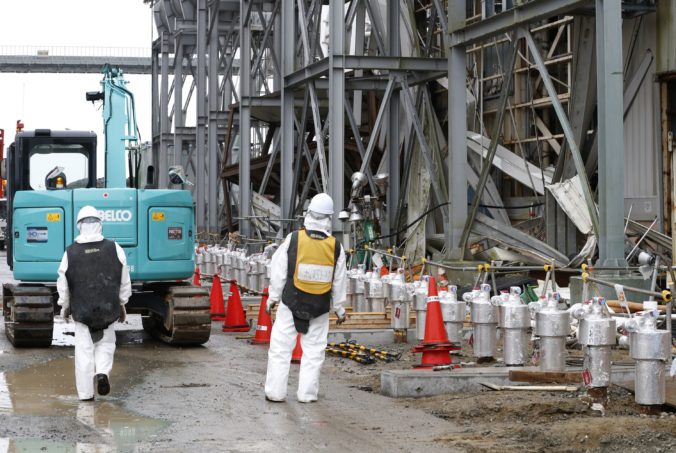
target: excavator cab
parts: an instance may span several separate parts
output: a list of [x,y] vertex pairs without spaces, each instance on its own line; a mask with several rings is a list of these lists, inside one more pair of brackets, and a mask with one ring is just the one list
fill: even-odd
[[[38,129],[34,131],[22,131],[17,134],[14,141],[7,150],[7,156],[2,163],[2,177],[7,180],[7,232],[13,231],[12,226],[13,200],[18,191],[31,191],[82,188],[96,188],[96,160],[97,138],[95,133],[84,131],[52,131],[48,129]],[[8,237],[7,244],[7,264],[13,269],[12,239]],[[66,180],[66,173],[72,176]]]

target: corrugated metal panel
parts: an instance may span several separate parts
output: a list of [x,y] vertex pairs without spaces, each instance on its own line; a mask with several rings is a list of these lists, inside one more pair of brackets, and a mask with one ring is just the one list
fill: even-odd
[[[659,162],[660,157],[659,136],[656,126],[659,122],[659,117],[656,109],[658,100],[658,86],[653,82],[657,67],[653,61],[647,74],[625,119],[624,127],[625,151],[625,213],[629,210],[629,206],[633,204],[631,218],[638,220],[648,220],[657,215],[659,208]],[[635,47],[632,60],[626,75],[626,82],[629,82],[644,58],[647,52],[655,53],[656,39],[656,14],[644,15]],[[623,41],[625,59],[635,20],[624,20],[623,29]]]

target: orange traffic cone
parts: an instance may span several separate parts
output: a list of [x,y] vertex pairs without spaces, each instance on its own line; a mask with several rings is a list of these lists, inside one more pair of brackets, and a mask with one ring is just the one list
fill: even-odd
[[450,365],[452,362],[450,355],[450,350],[457,350],[458,347],[449,342],[444,326],[435,277],[430,277],[428,287],[427,312],[425,327],[425,335],[421,344],[413,348],[411,352],[422,352],[421,364],[414,367],[423,368],[430,368],[441,365]]
[[255,335],[250,344],[269,344],[270,342],[272,326],[271,318],[266,309],[268,297],[268,288],[264,288],[263,295],[261,301]]
[[387,275],[389,275],[390,272],[386,266],[381,266],[380,271],[380,276],[383,277]]
[[225,321],[222,328],[222,332],[247,332],[251,329],[246,320],[242,306],[239,291],[236,283],[232,282],[230,288],[230,294],[228,301]]
[[221,280],[218,275],[214,275],[213,282],[211,289],[210,296],[210,307],[211,319],[215,321],[225,321],[225,311],[223,293],[222,289]]
[[196,267],[194,272],[193,279],[193,284],[196,286],[201,286],[200,280],[201,280],[199,268],[197,267]]
[[292,353],[291,363],[299,364],[301,362],[302,356],[301,335],[299,332],[297,335],[296,344],[294,349]]

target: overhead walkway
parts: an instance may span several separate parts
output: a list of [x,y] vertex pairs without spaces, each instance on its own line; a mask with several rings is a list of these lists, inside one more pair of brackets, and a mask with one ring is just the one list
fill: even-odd
[[126,74],[151,74],[151,48],[93,47],[41,46],[0,46],[0,73],[100,73],[102,67],[105,63],[123,68]]

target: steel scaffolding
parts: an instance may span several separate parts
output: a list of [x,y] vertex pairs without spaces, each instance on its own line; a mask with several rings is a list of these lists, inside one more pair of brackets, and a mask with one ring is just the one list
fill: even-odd
[[[358,171],[366,175],[365,191],[376,196],[381,174],[389,174],[376,233],[405,244],[415,257],[430,253],[458,260],[472,257],[481,240],[510,247],[551,248],[548,257],[563,260],[586,241],[544,185],[567,181],[577,175],[592,234],[598,238],[599,258],[606,265],[624,265],[622,127],[623,87],[622,20],[655,11],[653,1],[573,0],[444,0],[301,0],[267,1],[245,0],[166,0],[152,2],[159,36],[153,45],[153,144],[157,186],[168,187],[167,166],[183,164],[194,184],[198,233],[205,237],[235,230],[249,238],[270,239],[294,228],[307,200],[316,192],[329,192],[339,210],[354,206],[352,175]],[[348,228],[336,215],[332,229],[338,235],[348,234]],[[512,221],[525,211],[535,211],[535,218],[518,225]],[[514,208],[519,200],[526,200],[538,209]],[[416,218],[437,206],[420,224]]]

